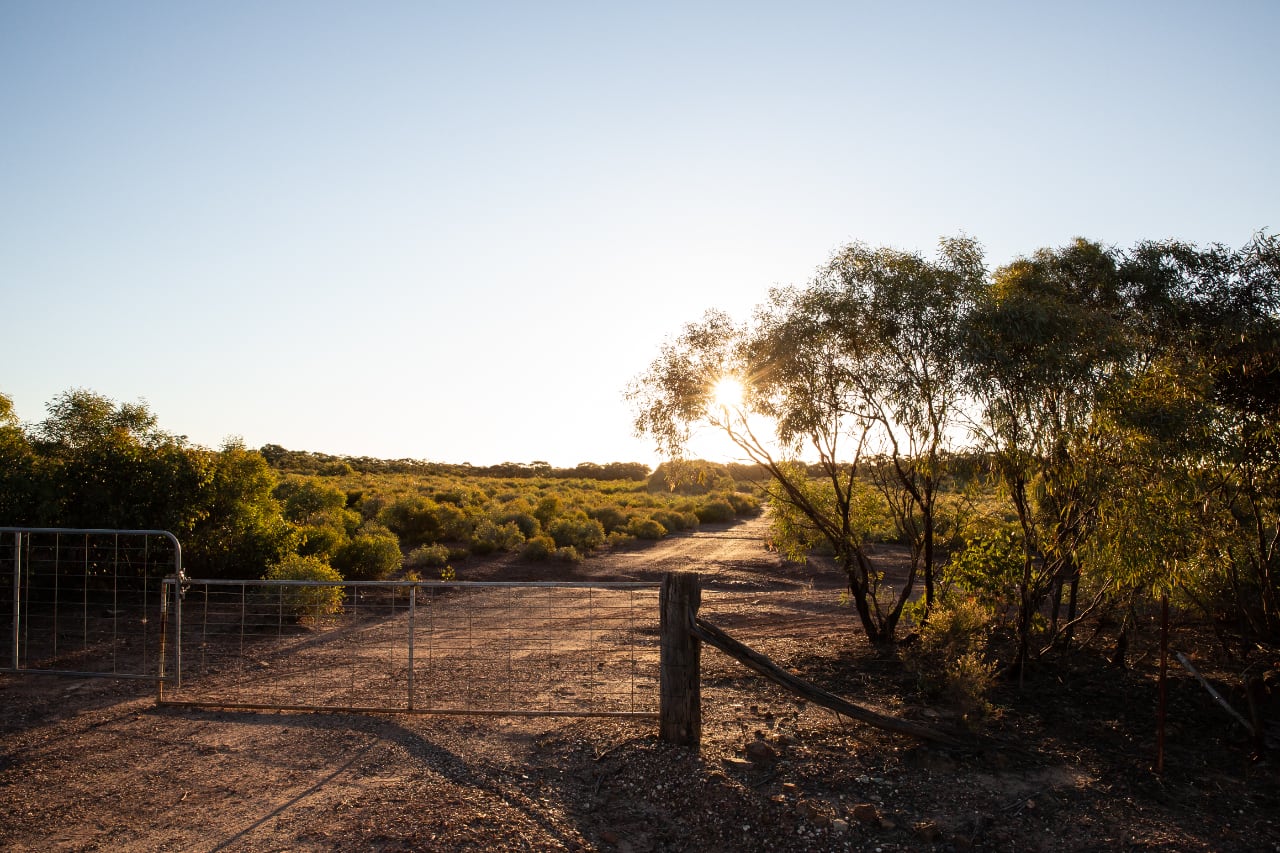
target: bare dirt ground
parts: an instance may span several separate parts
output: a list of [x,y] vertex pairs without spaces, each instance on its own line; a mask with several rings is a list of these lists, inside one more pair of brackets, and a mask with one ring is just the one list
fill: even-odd
[[[1252,758],[1247,736],[1184,671],[1172,672],[1166,773],[1155,774],[1155,632],[1148,624],[1135,640],[1129,670],[1107,667],[1101,648],[1034,671],[1022,686],[1001,686],[993,698],[998,710],[968,751],[946,751],[859,726],[792,697],[710,648],[703,652],[704,736],[700,754],[659,743],[654,722],[609,719],[377,716],[156,708],[148,683],[0,675],[0,848],[17,851],[530,850],[650,851],[1280,850],[1280,793],[1274,764]],[[503,560],[457,566],[460,579],[654,579],[670,569],[704,573],[703,616],[830,691],[935,726],[957,723],[946,708],[926,706],[896,660],[867,646],[840,597],[841,576],[827,565],[785,565],[764,547],[759,520],[593,557],[574,567]],[[1232,700],[1233,670],[1201,642],[1197,658]],[[891,572],[901,557],[887,550],[880,558]],[[1174,640],[1190,642],[1191,626],[1179,625]]]

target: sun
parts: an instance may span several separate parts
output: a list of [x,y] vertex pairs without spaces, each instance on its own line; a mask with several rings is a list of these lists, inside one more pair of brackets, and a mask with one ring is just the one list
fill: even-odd
[[731,375],[724,375],[716,382],[713,388],[713,398],[715,405],[719,408],[738,408],[742,403],[745,389],[742,383],[738,378]]

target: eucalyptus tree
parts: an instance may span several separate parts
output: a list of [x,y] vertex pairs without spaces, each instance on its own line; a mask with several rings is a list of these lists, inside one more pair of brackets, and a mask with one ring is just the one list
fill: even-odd
[[[836,253],[807,286],[775,289],[748,323],[738,324],[722,312],[712,311],[663,346],[648,370],[634,381],[627,394],[637,408],[636,432],[654,437],[662,453],[678,459],[695,429],[706,426],[720,430],[773,478],[767,487],[774,508],[775,542],[794,556],[818,545],[827,547],[847,576],[850,596],[870,640],[890,643],[921,566],[932,590],[939,462],[960,394],[961,319],[980,287],[984,274],[980,249],[971,239],[943,240],[936,262],[911,253],[852,245]],[[861,475],[886,465],[890,473],[878,482],[887,494],[904,496],[896,505],[895,518],[913,545],[913,563],[902,589],[890,589],[867,555],[866,544],[878,502]]]
[[1067,623],[1073,618],[1079,575],[1078,552],[1096,526],[1098,505],[1115,438],[1100,415],[1125,381],[1132,351],[1125,322],[1116,254],[1093,242],[1078,240],[1059,250],[1044,249],[997,270],[968,326],[968,376],[980,410],[972,431],[993,464],[1017,515],[1023,547],[1023,566],[1019,582],[1018,649],[1012,668],[1020,672],[1030,652],[1033,618],[1049,593],[1054,593],[1054,616],[1064,583],[1072,590]]
[[912,574],[922,573],[926,608],[931,608],[935,599],[936,536],[939,520],[938,492],[956,420],[967,393],[963,367],[966,354],[964,324],[985,284],[986,271],[980,246],[969,238],[942,239],[935,261],[890,248],[870,249],[857,243],[839,252],[814,281],[818,299],[830,306],[850,349],[861,348],[866,352],[865,371],[858,390],[860,415],[878,425],[870,434],[881,461],[869,469],[891,509],[897,527],[912,549]]
[[1127,433],[1128,489],[1115,492],[1116,518],[1131,518],[1154,500],[1161,500],[1159,525],[1178,545],[1146,550],[1132,546],[1143,537],[1118,520],[1114,549],[1145,555],[1161,564],[1154,580],[1159,588],[1187,595],[1215,616],[1226,602],[1246,633],[1280,632],[1280,257],[1280,240],[1262,233],[1237,251],[1216,244],[1203,249],[1179,242],[1143,243],[1130,252],[1123,273],[1145,342],[1141,369],[1115,419]]
[[62,393],[47,405],[47,417],[33,428],[31,444],[41,461],[37,469],[37,488],[43,491],[42,522],[72,527],[165,528],[181,535],[189,531],[202,515],[201,498],[211,473],[201,454],[181,437],[160,430],[155,416],[144,402],[118,404],[105,396],[81,388]]
[[0,392],[0,524],[8,526],[39,524],[39,495],[36,489],[36,472],[37,458],[26,433],[23,429],[13,408],[12,399],[7,395]]

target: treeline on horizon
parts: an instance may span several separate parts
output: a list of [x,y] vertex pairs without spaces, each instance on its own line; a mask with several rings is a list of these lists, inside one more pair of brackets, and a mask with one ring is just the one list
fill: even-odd
[[650,466],[637,462],[612,462],[604,464],[583,462],[571,468],[555,467],[544,461],[533,461],[528,463],[506,462],[485,466],[407,458],[385,459],[367,456],[335,455],[311,451],[290,450],[275,444],[266,444],[259,451],[273,468],[288,473],[334,476],[353,473],[375,474],[379,473],[515,478],[588,479],[607,481],[618,480],[641,481],[650,476]]

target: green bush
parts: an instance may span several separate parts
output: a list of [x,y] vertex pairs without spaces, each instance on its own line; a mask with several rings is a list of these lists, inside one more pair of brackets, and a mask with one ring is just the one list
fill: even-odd
[[333,562],[347,580],[382,580],[400,567],[403,561],[398,538],[385,527],[375,522],[369,522],[360,528],[352,539],[340,548]]
[[556,549],[553,555],[557,561],[568,563],[576,563],[581,562],[582,557],[578,550],[572,546],[564,546]]
[[605,531],[599,521],[589,518],[584,514],[579,512],[571,516],[565,516],[554,520],[547,528],[547,532],[554,540],[557,547],[572,547],[581,552],[587,552],[603,544],[605,537]]
[[409,553],[405,562],[407,566],[413,569],[421,569],[443,568],[448,564],[450,556],[449,549],[445,546],[436,544],[417,547]]
[[653,518],[633,518],[628,526],[628,532],[638,539],[649,540],[657,540],[667,536],[667,529],[659,522]]
[[333,557],[348,539],[347,534],[341,529],[330,526],[314,525],[308,525],[300,528],[301,537],[297,552],[305,556],[319,556],[328,559]]
[[735,491],[729,493],[725,496],[737,516],[744,516],[757,514],[760,510],[760,500],[754,495]]
[[521,511],[509,511],[498,516],[497,520],[498,524],[512,523],[516,525],[524,539],[532,538],[541,532],[541,524],[532,514]]
[[715,499],[704,504],[695,511],[698,519],[702,523],[723,523],[733,521],[736,517],[733,505],[726,500],[720,499]]
[[[280,588],[279,599],[287,612],[299,617],[319,617],[333,614],[341,611],[344,594],[341,585],[327,586],[288,586]],[[342,578],[339,572],[322,559],[317,557],[291,554],[269,568],[264,578],[268,580],[314,581],[341,583]]]
[[520,551],[520,556],[526,560],[535,561],[545,560],[555,553],[556,547],[555,541],[550,536],[538,535],[528,540]]
[[630,516],[615,506],[605,506],[592,509],[588,512],[588,516],[598,521],[606,533],[610,533],[626,528],[630,520]]
[[954,596],[934,607],[928,621],[920,628],[919,642],[908,647],[904,656],[908,668],[917,675],[921,689],[927,696],[944,701],[960,710],[970,720],[991,712],[987,697],[994,683],[995,665],[983,659],[993,622],[993,613],[973,596]]
[[524,543],[525,539],[520,529],[513,521],[500,525],[489,519],[484,519],[476,528],[472,535],[470,548],[473,553],[480,554],[486,554],[498,551],[510,551],[514,550]]

